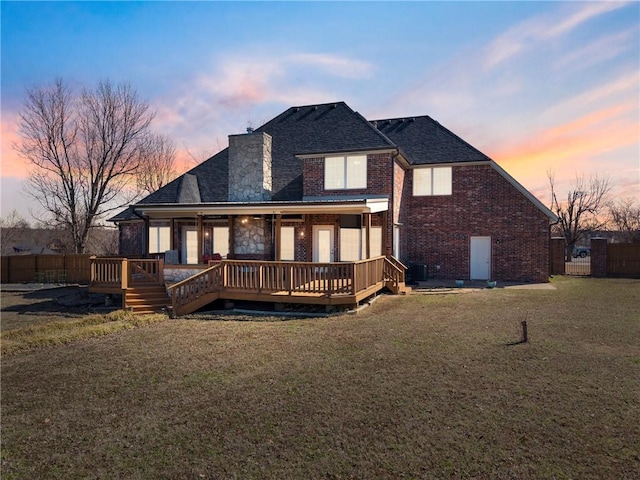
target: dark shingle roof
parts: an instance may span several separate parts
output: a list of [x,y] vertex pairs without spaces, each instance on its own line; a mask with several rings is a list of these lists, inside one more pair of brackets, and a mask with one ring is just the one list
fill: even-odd
[[289,200],[294,201],[302,199],[302,163],[294,155],[383,149],[395,147],[392,142],[369,124],[370,123],[343,102],[297,107],[292,107],[257,129],[258,132],[266,132],[272,136],[273,186],[273,200]]
[[382,133],[394,142],[408,158],[408,162],[415,165],[460,162],[488,161],[491,159],[472,146],[428,116],[377,120],[371,123]]
[[[255,130],[268,133],[272,138],[273,201],[301,201],[303,196],[302,173],[302,162],[296,155],[388,149],[399,148],[410,163],[415,165],[457,162],[488,161],[488,157],[428,116],[399,119],[388,119],[369,122],[343,102],[292,107]],[[140,201],[139,204],[175,204],[214,203],[226,202],[228,198],[228,148],[220,152]],[[130,207],[114,217],[110,221],[122,221],[138,218]]]

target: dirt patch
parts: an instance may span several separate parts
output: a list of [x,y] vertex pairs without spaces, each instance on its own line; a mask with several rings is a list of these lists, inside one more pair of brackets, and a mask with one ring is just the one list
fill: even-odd
[[31,326],[53,321],[58,321],[68,319],[76,319],[89,313],[106,312],[119,308],[120,302],[116,299],[108,306],[107,295],[89,293],[87,287],[70,286],[45,289],[40,289],[27,292],[20,292],[2,291],[1,295],[0,318],[0,330],[3,331]]

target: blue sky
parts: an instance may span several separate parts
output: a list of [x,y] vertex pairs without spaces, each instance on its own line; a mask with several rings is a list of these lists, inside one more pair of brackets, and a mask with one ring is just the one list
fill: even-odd
[[290,106],[343,100],[368,118],[429,115],[493,158],[544,202],[548,203],[547,170],[555,170],[557,186],[567,188],[577,174],[608,173],[619,196],[640,196],[640,3],[588,2],[69,2],[1,2],[2,216],[15,208],[28,217],[30,202],[20,193],[27,168],[10,146],[18,140],[16,126],[26,87],[46,85],[59,75],[76,88],[95,85],[98,80],[129,81],[157,112],[153,128],[172,137],[179,147],[182,168],[188,167],[192,157],[204,158],[227,146],[227,135],[241,132],[249,125],[257,127]]

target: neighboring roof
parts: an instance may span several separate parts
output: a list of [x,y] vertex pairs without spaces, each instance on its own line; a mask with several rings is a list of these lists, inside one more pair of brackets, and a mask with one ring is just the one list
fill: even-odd
[[414,165],[447,163],[489,161],[490,158],[428,116],[388,119],[379,120],[370,122],[382,133],[397,145],[410,164]]

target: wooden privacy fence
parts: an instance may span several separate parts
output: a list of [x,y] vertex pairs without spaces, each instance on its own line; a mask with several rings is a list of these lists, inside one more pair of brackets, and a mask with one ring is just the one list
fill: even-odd
[[607,276],[621,276],[640,277],[640,244],[618,244],[612,243],[607,245]]
[[88,284],[90,280],[90,254],[70,254],[56,255],[34,254],[32,255],[13,255],[1,257],[2,266],[1,277],[1,283],[75,283]]

